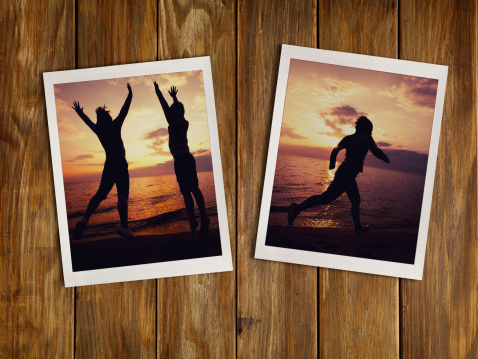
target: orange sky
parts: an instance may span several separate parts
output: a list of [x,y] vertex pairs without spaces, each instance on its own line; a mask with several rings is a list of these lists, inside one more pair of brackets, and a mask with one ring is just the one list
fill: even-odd
[[104,151],[97,137],[81,119],[72,108],[73,101],[78,101],[88,117],[96,123],[95,108],[105,105],[111,112],[112,117],[116,118],[128,94],[126,84],[130,82],[133,93],[132,103],[122,129],[122,135],[131,177],[167,174],[173,174],[172,158],[168,146],[167,122],[154,90],[153,81],[157,81],[167,101],[171,104],[172,100],[167,91],[173,85],[178,88],[178,100],[185,105],[185,117],[190,123],[188,137],[190,150],[196,157],[198,171],[211,170],[210,146],[202,74],[201,70],[166,74],[81,82],[60,84],[55,85],[55,95],[63,171],[65,182],[100,179],[105,157]]
[[290,65],[280,142],[280,150],[291,148],[297,149],[301,146],[327,149],[329,151],[346,135],[354,133],[354,121],[361,115],[366,115],[374,124],[373,136],[378,145],[386,152],[392,150],[398,154],[404,150],[422,155],[428,153],[438,80],[402,75],[292,59]]

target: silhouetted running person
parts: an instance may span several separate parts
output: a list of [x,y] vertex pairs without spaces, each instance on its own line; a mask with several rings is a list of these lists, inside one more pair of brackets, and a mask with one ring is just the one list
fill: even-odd
[[190,153],[188,145],[187,132],[189,127],[189,123],[184,116],[185,112],[184,105],[178,101],[177,96],[178,90],[174,86],[170,89],[169,93],[173,100],[173,104],[169,106],[158,86],[155,80],[154,84],[155,90],[164,112],[168,124],[169,142],[170,151],[174,159],[174,167],[177,180],[181,192],[183,196],[193,238],[199,223],[195,220],[193,195],[196,201],[200,214],[201,222],[200,233],[200,237],[207,236],[210,221],[206,213],[205,203],[203,195],[199,187],[196,168],[196,162],[194,156]]
[[335,168],[337,154],[343,149],[346,149],[346,155],[345,159],[336,171],[334,179],[326,191],[319,195],[315,195],[298,204],[292,203],[289,208],[288,215],[288,221],[289,225],[293,225],[294,220],[303,210],[320,205],[329,204],[345,192],[349,198],[352,205],[351,212],[355,228],[355,235],[361,235],[371,228],[368,226],[362,226],[360,222],[360,196],[355,177],[363,170],[363,165],[365,157],[370,149],[373,155],[389,164],[389,159],[382,150],[378,148],[372,137],[373,123],[366,117],[361,115],[356,122],[356,131],[353,135],[345,136],[331,152],[329,168],[331,170]]
[[129,180],[128,165],[125,155],[125,150],[121,135],[121,129],[128,112],[132,99],[132,92],[128,82],[127,87],[129,92],[125,102],[117,118],[114,121],[105,106],[96,108],[97,120],[97,124],[93,123],[84,113],[78,102],[74,102],[73,108],[82,119],[98,137],[106,153],[106,158],[100,184],[96,193],[91,199],[83,217],[76,225],[73,235],[73,239],[78,239],[82,238],[84,230],[91,216],[100,204],[107,196],[115,183],[117,188],[118,204],[117,206],[120,218],[121,225],[117,231],[118,234],[131,240],[137,240],[128,225],[128,210]]

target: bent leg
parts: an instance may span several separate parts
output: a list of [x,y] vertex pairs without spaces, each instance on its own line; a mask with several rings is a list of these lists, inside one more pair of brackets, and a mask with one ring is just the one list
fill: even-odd
[[107,197],[97,192],[90,200],[83,218],[86,222],[88,222],[91,216],[97,208],[102,201]]
[[73,239],[81,239],[86,226],[91,216],[97,208],[102,201],[106,198],[114,183],[105,175],[105,171],[104,170],[101,182],[97,192],[90,200],[85,213],[81,220],[77,223],[73,232]]
[[114,185],[114,181],[111,177],[108,172],[106,165],[102,175],[100,185],[95,195],[91,198],[86,211],[83,218],[87,223],[90,218],[99,205],[108,195]]
[[304,201],[296,205],[296,209],[297,213],[309,208],[330,203],[336,199],[344,193],[345,189],[343,185],[340,180],[335,179],[326,190],[322,194],[318,195],[314,195],[308,198]]

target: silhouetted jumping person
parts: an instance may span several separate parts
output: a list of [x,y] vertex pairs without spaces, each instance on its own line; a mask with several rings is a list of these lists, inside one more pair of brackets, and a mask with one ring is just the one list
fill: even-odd
[[106,153],[106,158],[100,184],[96,193],[91,199],[83,217],[77,224],[73,233],[73,239],[78,239],[82,238],[84,230],[91,216],[100,204],[107,196],[115,183],[117,188],[118,204],[117,206],[120,218],[121,225],[117,231],[118,234],[131,240],[137,240],[128,225],[128,212],[129,180],[128,165],[125,155],[125,150],[121,135],[121,129],[128,112],[132,99],[132,92],[128,82],[127,87],[129,92],[125,102],[117,118],[114,121],[105,106],[96,108],[97,120],[97,124],[93,123],[84,113],[78,102],[73,103],[73,108],[82,119],[98,137]]
[[195,157],[190,153],[188,145],[187,132],[189,127],[189,123],[184,116],[185,112],[184,105],[178,101],[177,96],[178,90],[174,86],[170,89],[169,93],[173,100],[173,104],[169,106],[158,86],[155,80],[154,84],[155,90],[164,112],[168,124],[169,142],[170,151],[174,159],[174,168],[178,184],[181,192],[183,196],[193,238],[199,223],[195,220],[193,195],[196,201],[200,214],[201,222],[200,233],[200,237],[207,236],[210,221],[206,213],[205,203],[203,195],[199,187],[197,174]]
[[389,159],[382,150],[378,148],[372,137],[373,123],[366,117],[361,115],[356,122],[356,131],[353,135],[345,136],[331,152],[329,168],[331,170],[335,168],[337,154],[343,149],[346,149],[346,155],[345,159],[336,171],[334,179],[326,191],[319,195],[314,195],[299,204],[293,203],[290,205],[288,213],[288,224],[292,226],[295,219],[303,210],[320,205],[329,204],[345,192],[349,198],[352,205],[351,212],[355,228],[355,235],[361,235],[371,228],[368,226],[362,226],[360,222],[360,196],[355,177],[363,170],[364,159],[370,149],[373,155],[389,164]]

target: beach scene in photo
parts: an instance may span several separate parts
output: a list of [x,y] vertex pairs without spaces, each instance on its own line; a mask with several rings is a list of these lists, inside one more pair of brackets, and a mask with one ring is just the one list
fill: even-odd
[[[69,233],[72,238],[77,224],[83,217],[90,200],[99,189],[106,158],[105,151],[99,139],[81,119],[72,107],[76,100],[91,121],[96,122],[95,108],[106,106],[113,119],[120,113],[128,94],[127,83],[131,86],[132,100],[121,130],[121,136],[126,154],[127,168],[129,175],[128,218],[129,228],[137,239],[133,241],[116,233],[120,224],[116,184],[90,217],[81,238],[70,241],[73,271],[79,271],[216,256],[222,255],[220,241],[215,192],[204,91],[201,70],[166,74],[60,84],[55,85],[55,95]],[[169,147],[168,122],[154,88],[155,81],[169,105],[174,101],[168,93],[173,86],[178,90],[177,97],[184,107],[184,117],[189,123],[187,136],[189,151],[195,159],[198,183],[204,199],[205,210],[210,221],[208,235],[199,237],[199,228],[193,238],[185,202],[175,174],[174,160]],[[198,207],[195,201],[194,215],[201,224]]]
[[[414,264],[426,172],[437,86],[437,80],[292,59],[290,66],[266,240],[266,245],[270,246],[410,264]],[[343,193],[333,200],[321,201],[317,195],[323,194],[335,180],[337,171],[345,160],[345,154],[353,155],[353,148],[342,145],[344,138],[357,133],[356,122],[361,117],[371,121],[373,125],[372,137],[375,150],[366,155],[362,170],[354,179],[361,199],[353,201],[359,208],[360,226],[367,226],[365,230],[358,230],[356,221],[351,214],[352,205],[348,193]],[[289,224],[292,203],[307,203],[293,214],[293,226]],[[332,150],[339,148],[334,169],[329,168]],[[311,206],[305,201],[312,196],[316,196]],[[344,167],[350,166],[350,158]]]

